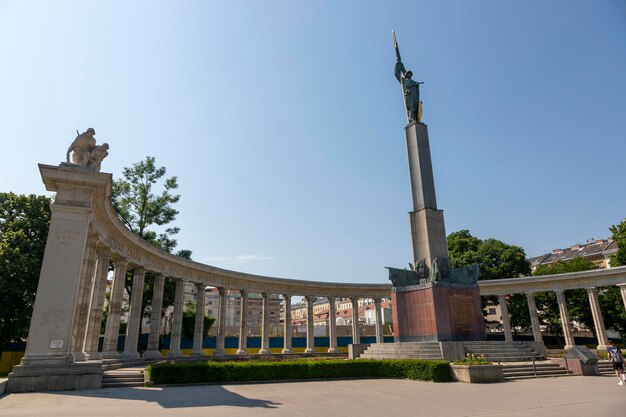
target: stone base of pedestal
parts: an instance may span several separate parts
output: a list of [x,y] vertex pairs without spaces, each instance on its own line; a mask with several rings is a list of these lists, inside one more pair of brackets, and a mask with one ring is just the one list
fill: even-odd
[[9,376],[7,391],[9,393],[45,391],[76,390],[97,389],[102,387],[102,365],[100,361],[73,363],[59,365],[39,365],[35,364],[15,366]]
[[154,350],[152,351],[148,351],[144,352],[143,357],[145,359],[151,360],[156,359],[160,359],[163,357],[160,351]]
[[396,342],[456,341],[486,340],[481,308],[480,293],[477,285],[468,285],[448,284],[444,282],[403,287],[395,287],[391,295],[393,308],[393,323]]

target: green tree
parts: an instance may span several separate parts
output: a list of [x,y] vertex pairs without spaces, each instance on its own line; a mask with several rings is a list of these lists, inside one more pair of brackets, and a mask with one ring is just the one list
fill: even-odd
[[[540,320],[547,328],[549,333],[557,335],[562,335],[562,328],[556,295],[553,291],[536,293],[535,298]],[[584,324],[587,328],[594,329],[593,319],[589,305],[587,293],[585,289],[565,290],[567,305],[571,320]],[[590,270],[598,268],[594,263],[581,257],[577,257],[570,260],[564,261],[558,261],[551,264],[538,266],[532,276],[550,275]]]
[[45,196],[29,195],[17,195],[13,193],[0,193],[0,356],[6,343],[18,341],[27,336],[33,306],[50,223],[50,198]]
[[[192,338],[194,335],[195,323],[196,307],[195,303],[187,302],[183,313],[182,326],[182,337]],[[210,329],[216,320],[216,319],[208,316],[204,316],[203,337],[208,337]]]
[[530,265],[526,258],[523,248],[513,245],[507,244],[497,239],[493,239],[482,240],[471,235],[468,230],[462,230],[450,234],[447,239],[450,261],[453,268],[469,265],[476,263],[480,264],[480,280],[487,280],[517,277],[530,275]]
[[156,246],[170,253],[178,244],[172,236],[180,232],[178,227],[168,227],[162,234],[148,228],[154,225],[161,226],[167,225],[175,220],[176,216],[179,212],[172,206],[180,200],[180,194],[173,194],[172,191],[178,188],[177,177],[173,176],[163,180],[163,190],[156,195],[152,190],[166,174],[166,167],[156,167],[154,157],[147,156],[146,159],[123,169],[123,179],[114,180],[112,190],[113,206],[123,221],[133,233]]
[[[170,223],[174,221],[178,212],[174,206],[180,199],[180,194],[174,194],[174,190],[178,188],[177,176],[164,178],[167,170],[164,166],[157,167],[155,157],[147,156],[144,160],[123,169],[123,178],[113,181],[112,194],[113,205],[122,220],[133,233],[157,247],[167,252],[173,252],[177,245],[177,241],[172,237],[180,231],[179,227],[168,227]],[[142,304],[142,310],[144,317],[150,314],[154,277],[150,274],[146,274]],[[168,306],[174,302],[175,284],[167,279],[164,286],[163,305]],[[125,288],[130,297],[132,293],[132,285],[133,271],[129,270],[125,283]],[[192,252],[188,250],[178,250],[176,255],[190,260]],[[151,228],[155,226],[166,228],[160,233]]]
[[[453,268],[476,264],[480,264],[480,280],[487,280],[509,278],[531,275],[530,265],[526,258],[523,248],[505,243],[493,238],[485,240],[472,236],[468,230],[462,230],[450,234],[447,239],[450,261]],[[507,302],[512,328],[520,327],[526,329],[530,327],[530,321],[526,299],[523,295],[515,294],[507,297]],[[482,297],[483,309],[489,301],[494,304],[498,302],[497,297]]]
[[616,253],[610,257],[610,262],[612,267],[626,265],[626,218],[620,224],[614,225],[609,228],[612,234],[612,237],[615,241],[617,245],[618,249]]

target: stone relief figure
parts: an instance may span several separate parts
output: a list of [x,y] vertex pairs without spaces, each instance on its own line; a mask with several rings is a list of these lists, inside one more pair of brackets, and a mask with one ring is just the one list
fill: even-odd
[[443,281],[449,275],[450,269],[450,264],[448,258],[435,258],[432,263],[430,274],[427,282],[432,282]]
[[421,107],[419,86],[424,82],[417,82],[412,79],[413,74],[411,70],[407,71],[401,60],[398,44],[396,39],[395,32],[393,32],[395,50],[397,61],[395,65],[394,75],[402,86],[408,121],[409,124],[421,121]]
[[99,172],[100,170],[102,161],[108,154],[109,145],[107,143],[97,146],[94,136],[96,131],[92,128],[88,128],[85,132],[81,133],[77,132],[77,136],[69,147],[66,154],[66,160],[69,165],[70,161],[70,153],[72,153],[72,162],[73,164],[89,168]]
[[420,278],[425,278],[429,276],[429,269],[424,258],[420,258],[417,263],[416,267],[415,268],[415,272],[417,273]]
[[395,268],[391,267],[386,267],[389,271],[389,280],[391,280],[394,287],[402,287],[419,284],[419,278],[416,272],[411,270]]

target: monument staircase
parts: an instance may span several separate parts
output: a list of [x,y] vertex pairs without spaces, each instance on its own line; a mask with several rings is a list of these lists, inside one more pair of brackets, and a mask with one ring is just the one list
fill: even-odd
[[387,343],[383,344],[373,343],[358,357],[364,359],[443,359],[441,349],[438,342],[404,342],[400,343]]
[[615,376],[615,372],[613,369],[612,365],[609,361],[605,359],[600,359],[597,364],[598,370],[599,375],[604,376]]
[[464,345],[466,353],[484,356],[488,361],[496,363],[499,362],[520,362],[543,359],[541,355],[520,341],[505,342],[501,341],[465,341]]
[[135,367],[133,368],[125,368],[112,370],[108,370],[103,373],[102,388],[123,387],[144,387],[144,367]]

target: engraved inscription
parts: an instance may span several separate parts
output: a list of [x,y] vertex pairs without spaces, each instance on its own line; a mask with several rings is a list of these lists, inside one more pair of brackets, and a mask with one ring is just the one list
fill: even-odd
[[55,239],[56,237],[57,244],[64,246],[70,245],[74,242],[75,242],[80,238],[81,234],[80,232],[74,231],[63,231],[65,232],[60,232],[56,234]]

